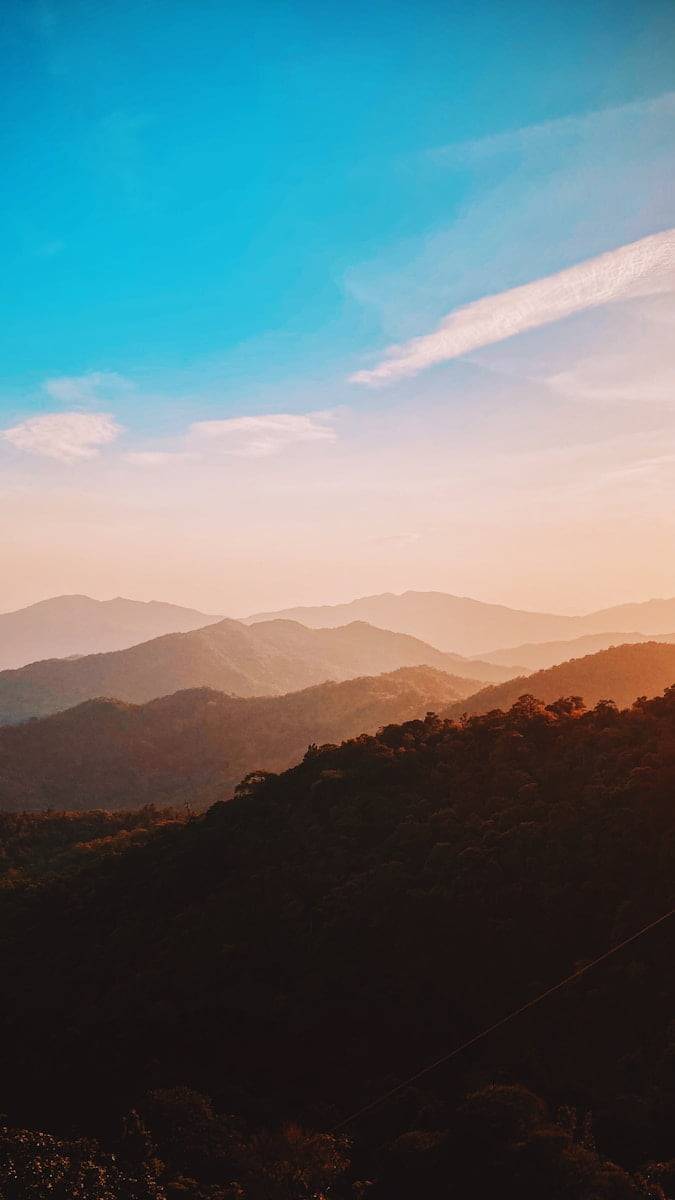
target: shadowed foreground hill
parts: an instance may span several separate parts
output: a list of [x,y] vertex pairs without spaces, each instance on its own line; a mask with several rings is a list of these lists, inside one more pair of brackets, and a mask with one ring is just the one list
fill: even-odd
[[568,661],[525,677],[519,677],[503,684],[482,689],[467,700],[454,704],[448,711],[448,715],[475,714],[509,708],[524,691],[547,704],[561,696],[580,696],[589,707],[601,700],[611,700],[621,707],[629,705],[640,696],[653,697],[675,682],[675,644],[648,642],[617,646],[597,653]]
[[[0,1023],[5,1101],[16,1120],[68,1129],[71,1120],[102,1125],[146,1089],[186,1085],[211,1094],[220,1110],[276,1125],[294,1116],[322,1130],[672,908],[675,863],[675,688],[622,713],[606,703],[584,714],[563,701],[548,710],[530,700],[460,725],[431,716],[308,755],[297,768],[241,789],[235,799],[194,820],[149,831],[144,843],[85,862],[60,878],[8,881],[0,891]],[[618,1200],[657,1196],[591,1157],[593,1137],[601,1151],[633,1172],[651,1160],[667,1175],[675,1116],[673,1013],[675,966],[672,925],[663,925],[354,1125],[360,1178],[379,1179],[376,1200],[407,1200],[417,1195]],[[559,1118],[546,1124],[543,1107],[520,1094],[483,1095],[479,1090],[495,1079],[503,1086],[518,1081],[543,1094]],[[453,1112],[466,1090],[477,1092],[480,1118],[472,1133]],[[494,1149],[493,1138],[504,1138],[513,1151]]]
[[223,618],[162,602],[139,602],[120,597],[105,601],[99,601],[83,595],[66,595],[45,600],[13,612],[0,614],[0,670],[15,668],[41,659],[114,651],[169,633],[197,629]]
[[170,822],[183,823],[189,819],[185,810],[160,809],[149,806],[141,809],[111,812],[99,809],[85,812],[53,811],[0,812],[0,879],[14,887],[20,881],[67,874],[95,856],[119,853],[147,840],[153,830]]
[[[115,653],[88,656],[74,660],[49,660],[0,674],[0,724],[61,711],[93,697],[107,696],[137,704],[187,688],[206,687],[240,696],[278,695],[330,680],[340,681],[362,675],[375,675],[404,666],[425,665],[467,677],[466,694],[475,690],[475,681],[509,678],[513,672],[507,668],[472,662],[442,652],[414,638],[381,630],[360,621],[337,629],[312,630],[292,621],[274,621],[250,627],[231,619],[189,633],[171,634]],[[458,664],[471,670],[458,671]]]
[[149,804],[184,804],[200,809],[228,796],[242,777],[255,769],[279,771],[300,760],[310,743],[339,742],[363,732],[372,733],[384,724],[422,716],[428,710],[443,707],[463,693],[467,683],[429,667],[402,668],[394,673],[320,685],[280,697],[244,699],[205,689],[185,691],[138,706],[111,700],[93,700],[60,714],[24,724],[0,728],[0,808],[8,810],[65,809],[129,809]]

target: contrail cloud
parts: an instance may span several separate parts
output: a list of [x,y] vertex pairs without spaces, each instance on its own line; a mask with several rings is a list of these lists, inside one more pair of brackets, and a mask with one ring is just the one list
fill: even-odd
[[388,348],[381,362],[373,368],[359,371],[350,377],[350,382],[369,385],[385,384],[524,332],[559,320],[584,310],[623,300],[675,290],[675,229],[671,228],[587,260],[573,267],[509,290],[483,298],[451,312],[433,332]]

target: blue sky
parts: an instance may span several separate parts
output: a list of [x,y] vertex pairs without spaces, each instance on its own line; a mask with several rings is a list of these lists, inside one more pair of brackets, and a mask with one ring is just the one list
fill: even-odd
[[[4,383],[23,392],[48,376],[104,369],[164,383],[177,371],[190,382],[230,390],[229,371],[273,381],[310,363],[315,372],[328,371],[378,341],[380,322],[345,293],[344,276],[391,245],[442,228],[491,178],[492,170],[452,170],[424,160],[427,151],[668,91],[675,61],[675,17],[672,3],[451,4],[177,3],[46,2],[5,6],[5,111],[3,143],[4,302],[2,311]],[[517,267],[491,280],[495,290],[565,264],[571,254],[552,227],[550,255],[521,243]],[[612,244],[612,230],[595,229],[582,251],[590,253]],[[270,347],[265,365],[246,347],[259,339]]]
[[[544,449],[573,431],[578,446],[597,441],[608,420],[588,397],[617,383],[577,381],[577,408],[560,410],[558,378],[593,360],[598,342],[624,344],[631,297],[619,297],[620,318],[601,330],[604,315],[567,316],[538,333],[520,332],[505,342],[373,389],[359,380],[402,343],[433,331],[448,313],[668,229],[673,217],[675,10],[672,2],[526,3],[276,3],[22,1],[3,5],[2,239],[0,427],[11,430],[46,415],[53,423],[0,442],[0,471],[15,513],[16,574],[4,607],[56,590],[127,590],[226,608],[337,598],[371,586],[441,586],[525,602],[553,602],[542,581],[529,574],[517,596],[501,572],[457,567],[479,526],[457,527],[450,498],[429,535],[409,494],[410,522],[397,511],[385,530],[393,477],[428,476],[439,444],[453,456],[453,472],[481,479],[491,445],[523,445],[523,428]],[[173,574],[147,573],[140,549],[124,563],[124,537],[148,515],[147,537],[162,539],[171,495],[180,494],[209,556],[216,547],[212,510],[233,513],[242,486],[264,499],[247,535],[268,555],[263,530],[291,550],[292,566],[263,587],[264,570],[232,543],[229,550],[253,583],[237,592],[199,563],[191,591],[182,559]],[[611,419],[614,435],[661,445],[670,422],[661,384],[645,377],[639,385],[656,393],[648,413],[637,420],[622,407]],[[81,569],[90,513],[125,493],[126,516],[95,568]],[[341,548],[333,575],[325,562],[313,573],[319,535],[347,542],[368,511],[373,541],[352,558]],[[209,423],[275,417],[286,423],[223,429],[238,461],[204,462],[203,441],[220,433]],[[622,598],[637,587],[608,559],[606,580],[588,588],[588,601]],[[287,512],[289,479],[271,481],[270,457],[283,457],[288,475],[306,485]],[[62,558],[27,530],[55,512],[63,515],[52,535]],[[630,369],[639,374],[665,352],[655,333]],[[670,319],[653,298],[636,340]],[[320,498],[329,478],[347,508],[326,510]],[[191,509],[195,477],[214,474],[200,508]],[[540,543],[518,515],[524,563]],[[540,429],[532,412],[555,391]],[[660,567],[652,572],[652,587],[670,587]],[[455,529],[452,563],[440,552]],[[74,429],[84,453],[67,452]],[[415,443],[415,460],[406,471],[405,451]],[[309,509],[317,512],[316,530],[306,528]],[[57,432],[57,454],[44,452]],[[673,532],[664,526],[659,554]],[[576,428],[583,393],[583,429]]]

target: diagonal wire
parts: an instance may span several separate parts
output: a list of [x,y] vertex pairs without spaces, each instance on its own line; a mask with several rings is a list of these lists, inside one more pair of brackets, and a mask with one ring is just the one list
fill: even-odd
[[547,998],[581,977],[591,970],[675,915],[675,907],[621,941],[590,962],[567,976],[555,984],[443,1055],[383,1094],[355,1111],[332,1127],[331,1132],[336,1132],[363,1115],[374,1109],[418,1080],[459,1055],[514,1019],[538,1005]]

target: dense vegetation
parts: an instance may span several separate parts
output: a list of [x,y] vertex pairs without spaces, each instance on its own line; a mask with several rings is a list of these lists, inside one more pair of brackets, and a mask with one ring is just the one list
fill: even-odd
[[138,810],[122,812],[93,811],[83,812],[0,812],[0,887],[15,887],[17,883],[77,871],[82,865],[102,856],[122,853],[133,845],[139,845],[148,839],[152,831],[169,823],[184,822],[188,819],[187,811],[147,806]]
[[41,809],[133,808],[151,803],[187,805],[197,810],[229,796],[237,782],[255,768],[279,771],[300,760],[310,743],[336,742],[444,706],[462,694],[462,681],[431,668],[419,667],[334,684],[328,683],[281,697],[237,698],[207,689],[185,691],[139,706],[111,700],[90,701],[61,714],[15,726],[0,727],[0,809]]
[[118,651],[69,659],[53,659],[31,664],[17,670],[0,672],[0,724],[61,711],[89,699],[106,696],[137,704],[188,688],[207,687],[241,696],[274,695],[308,687],[329,680],[342,680],[391,671],[404,666],[428,665],[461,677],[465,696],[477,688],[476,680],[492,681],[510,678],[514,671],[499,666],[477,663],[438,650],[412,637],[378,629],[359,621],[338,629],[312,630],[290,621],[265,622],[251,626],[232,620],[225,620],[191,632],[170,634]]
[[457,724],[431,715],[334,747],[312,748],[300,765],[280,776],[256,776],[243,783],[235,799],[183,824],[169,822],[117,852],[69,863],[66,872],[19,877],[0,894],[3,1105],[13,1126],[38,1126],[66,1138],[73,1124],[112,1147],[122,1112],[135,1108],[137,1154],[153,1167],[155,1183],[170,1197],[255,1197],[352,1196],[357,1181],[373,1180],[373,1200],[450,1197],[595,1200],[674,1195],[675,1061],[673,923],[665,923],[540,1006],[350,1125],[352,1150],[326,1133],[336,1121],[673,906],[675,866],[675,688],[665,695],[621,712],[607,702],[584,714],[573,698],[548,707],[524,697],[507,714],[495,712]]
[[516,701],[524,689],[547,704],[564,695],[582,695],[589,706],[605,699],[613,700],[620,708],[629,705],[639,696],[654,697],[675,681],[675,644],[648,642],[642,644],[625,644],[570,660],[527,676],[526,681],[522,677],[494,686],[485,687],[466,700],[453,706],[451,711],[456,715],[485,713],[497,708],[507,708]]

